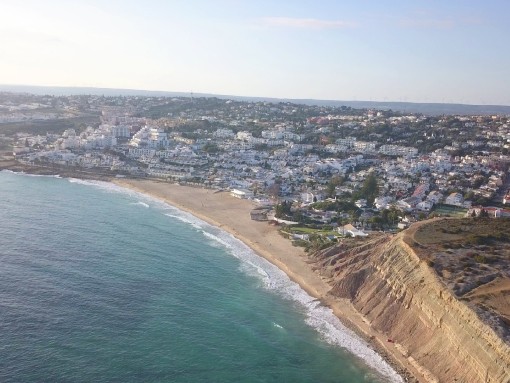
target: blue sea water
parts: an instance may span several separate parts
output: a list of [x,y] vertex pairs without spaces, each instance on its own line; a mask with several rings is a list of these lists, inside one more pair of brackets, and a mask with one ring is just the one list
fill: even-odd
[[14,174],[0,171],[0,382],[339,382],[400,382],[401,378],[376,354],[337,320],[329,309],[322,307],[275,267],[259,257],[243,244],[228,234],[170,206],[146,196],[107,183]]

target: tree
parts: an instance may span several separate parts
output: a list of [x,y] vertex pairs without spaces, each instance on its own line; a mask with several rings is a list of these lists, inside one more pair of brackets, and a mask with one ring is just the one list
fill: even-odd
[[480,212],[479,217],[485,218],[489,217],[489,214],[487,210],[483,209]]
[[473,191],[469,191],[464,194],[464,199],[466,200],[470,200],[474,198],[474,196],[475,196]]
[[379,216],[374,216],[369,219],[369,223],[371,223],[373,229],[374,228],[382,228],[382,218]]
[[335,190],[337,186],[341,185],[343,182],[343,181],[342,177],[338,176],[333,176],[328,183],[326,191],[329,198],[330,197],[334,197],[336,194]]
[[367,200],[368,204],[372,205],[374,201],[378,194],[379,190],[376,177],[374,172],[371,172],[367,177],[364,182],[361,189],[359,194],[361,198],[363,198]]
[[300,210],[296,210],[292,216],[292,220],[296,222],[303,223],[305,221],[305,217],[301,211]]
[[398,210],[393,207],[389,210],[388,217],[388,219],[391,224],[394,225],[398,221],[399,217],[399,210]]
[[280,218],[288,216],[291,214],[291,210],[292,202],[283,201],[282,203],[276,205],[275,210],[275,217]]
[[208,142],[204,145],[203,150],[204,152],[209,153],[216,153],[220,151],[219,147],[216,144]]

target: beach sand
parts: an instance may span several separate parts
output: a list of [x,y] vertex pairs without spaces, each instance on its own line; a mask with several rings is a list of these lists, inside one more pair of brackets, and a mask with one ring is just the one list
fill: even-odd
[[311,295],[318,298],[323,296],[329,291],[330,286],[314,273],[306,263],[306,256],[302,248],[294,247],[291,242],[280,235],[277,227],[270,225],[266,222],[254,221],[250,219],[250,212],[256,205],[251,201],[233,197],[227,192],[218,192],[211,189],[197,188],[148,180],[116,179],[113,182],[120,186],[126,187],[164,200],[170,204],[230,233],[253,249],[257,253],[282,269],[291,279],[299,284]]
[[307,262],[307,257],[303,249],[292,245],[290,240],[286,239],[279,234],[278,228],[266,222],[253,221],[250,217],[250,211],[256,206],[252,201],[239,199],[231,196],[228,192],[219,192],[209,189],[191,187],[149,180],[123,179],[113,179],[115,184],[161,199],[172,205],[230,233],[250,247],[258,254],[277,266],[310,295],[332,309],[337,317],[346,325],[362,336],[409,382],[427,382],[420,372],[418,367],[396,349],[393,343],[388,342],[386,336],[373,330],[362,315],[355,310],[348,300],[334,297],[328,293],[332,287],[314,271]]

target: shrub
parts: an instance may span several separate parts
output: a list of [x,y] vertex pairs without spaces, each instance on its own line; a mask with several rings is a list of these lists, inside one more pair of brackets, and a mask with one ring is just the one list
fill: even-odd
[[296,247],[306,247],[308,244],[308,242],[300,239],[298,240],[296,240],[292,241],[292,245]]

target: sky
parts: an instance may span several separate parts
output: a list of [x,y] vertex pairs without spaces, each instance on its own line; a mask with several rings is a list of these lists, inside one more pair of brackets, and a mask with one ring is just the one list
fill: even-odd
[[254,1],[232,0],[85,0],[0,0],[0,84],[101,87],[302,99],[429,102],[510,105],[510,0],[260,0]]

